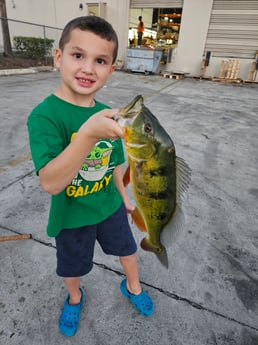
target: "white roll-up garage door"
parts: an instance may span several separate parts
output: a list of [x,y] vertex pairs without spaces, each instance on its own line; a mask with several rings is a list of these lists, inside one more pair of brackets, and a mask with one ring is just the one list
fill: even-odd
[[155,0],[131,0],[130,3],[130,8],[182,8],[183,6],[183,0],[163,0],[159,1]]
[[258,48],[258,0],[214,0],[206,42],[205,51],[211,51],[213,56],[232,58],[249,58],[253,59]]

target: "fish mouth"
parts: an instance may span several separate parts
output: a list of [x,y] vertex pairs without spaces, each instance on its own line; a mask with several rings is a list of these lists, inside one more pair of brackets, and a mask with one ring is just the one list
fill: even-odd
[[143,97],[140,95],[138,95],[135,99],[126,106],[120,109],[119,112],[118,118],[117,120],[119,124],[123,127],[125,127],[130,126],[133,121],[142,110],[143,104]]
[[142,148],[146,146],[146,144],[135,143],[131,143],[127,142],[126,146],[128,146],[130,148]]

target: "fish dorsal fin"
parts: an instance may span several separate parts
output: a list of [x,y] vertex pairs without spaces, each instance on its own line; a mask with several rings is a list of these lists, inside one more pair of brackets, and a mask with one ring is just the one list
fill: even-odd
[[172,217],[168,223],[166,224],[161,233],[160,238],[161,243],[168,249],[175,242],[176,238],[182,227],[184,223],[185,219],[184,220],[184,215],[179,205],[177,205],[174,213]]
[[177,203],[175,211],[171,219],[166,225],[163,230],[161,234],[161,241],[163,245],[167,248],[174,242],[177,235],[182,227],[185,220],[184,215],[181,208],[181,203],[183,195],[186,191],[189,186],[191,175],[191,169],[183,159],[179,157],[176,157],[176,179],[177,183],[176,187],[177,189],[177,198],[176,203]]
[[191,170],[187,163],[182,158],[178,157],[176,157],[176,177],[177,185],[176,183],[177,193],[177,203],[180,207],[181,203],[182,197],[184,193],[188,188],[190,183],[191,175]]

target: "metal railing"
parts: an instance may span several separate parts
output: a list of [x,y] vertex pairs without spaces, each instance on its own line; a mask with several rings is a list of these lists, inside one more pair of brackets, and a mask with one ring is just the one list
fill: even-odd
[[[0,17],[0,21],[7,20],[9,29],[11,44],[13,50],[15,53],[15,49],[13,41],[13,37],[18,36],[24,36],[42,38],[45,40],[46,38],[54,40],[53,49],[54,49],[58,46],[58,42],[63,28],[60,28],[52,26],[39,24],[20,20],[13,19],[2,17]],[[4,51],[2,25],[0,25],[0,53],[1,55]],[[47,55],[45,50],[45,56]]]

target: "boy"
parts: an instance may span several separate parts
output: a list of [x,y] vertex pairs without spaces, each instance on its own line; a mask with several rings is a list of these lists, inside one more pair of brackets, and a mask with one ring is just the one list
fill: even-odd
[[99,17],[87,16],[73,19],[64,29],[59,42],[59,47],[55,52],[55,65],[60,73],[60,87],[33,110],[28,119],[28,126],[32,156],[43,190],[51,194],[51,204],[47,230],[49,236],[55,237],[57,254],[57,274],[63,278],[68,292],[59,320],[59,329],[66,337],[76,334],[85,293],[80,287],[80,277],[88,273],[93,267],[94,244],[97,239],[106,254],[119,256],[126,277],[120,285],[121,292],[129,299],[141,314],[149,316],[153,313],[154,307],[151,299],[142,289],[139,281],[135,242],[128,223],[127,212],[131,213],[134,208],[127,196],[122,180],[122,166],[124,159],[122,144],[123,130],[113,118],[118,114],[118,109],[111,109],[94,99],[96,93],[106,82],[114,70],[118,47],[117,36],[111,25]]

